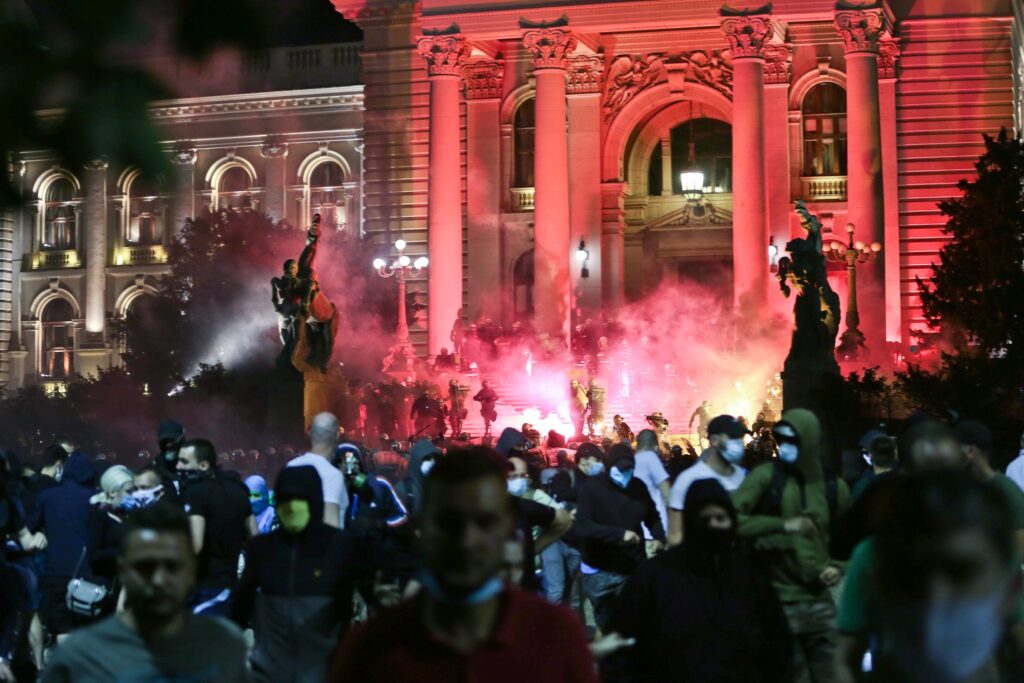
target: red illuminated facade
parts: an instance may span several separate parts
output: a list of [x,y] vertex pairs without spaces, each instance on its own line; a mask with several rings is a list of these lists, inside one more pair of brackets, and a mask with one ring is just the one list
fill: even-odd
[[[743,312],[786,307],[770,271],[789,239],[800,231],[791,204],[800,198],[822,218],[831,239],[845,239],[847,222],[855,223],[857,241],[882,244],[881,256],[860,270],[861,325],[870,345],[912,341],[910,331],[923,326],[914,277],[927,277],[944,239],[937,202],[956,194],[956,181],[971,174],[984,134],[1020,125],[1021,21],[1008,0],[837,4],[826,0],[781,0],[764,6],[735,9],[705,0],[644,0],[629,2],[527,3],[504,0],[389,2],[374,0],[332,0],[337,10],[363,28],[364,132],[363,225],[366,235],[405,239],[413,250],[430,251],[428,351],[438,352],[461,309],[470,321],[485,316],[506,322],[531,315],[539,332],[564,337],[574,320],[643,296],[664,282],[693,281],[725,289]],[[695,164],[704,174],[703,188],[684,197],[678,174]],[[574,255],[582,239],[588,254],[586,279]],[[834,285],[843,294],[846,274],[837,270]]]

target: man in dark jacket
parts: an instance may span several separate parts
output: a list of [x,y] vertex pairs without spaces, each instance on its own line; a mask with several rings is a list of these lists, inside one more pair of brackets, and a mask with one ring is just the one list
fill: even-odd
[[642,524],[646,524],[653,537],[652,549],[657,551],[664,547],[666,536],[657,508],[645,484],[633,479],[634,457],[632,449],[624,444],[615,444],[606,455],[607,473],[590,479],[580,490],[574,530],[583,540],[581,572],[583,593],[592,603],[598,627],[604,630],[610,618],[612,608],[628,577],[645,558],[645,548]]
[[417,441],[410,450],[410,459],[406,477],[400,484],[399,491],[406,509],[412,514],[416,514],[420,508],[424,486],[423,481],[441,455],[440,449],[428,439],[424,438]]
[[89,568],[84,556],[87,537],[86,525],[94,483],[94,469],[87,455],[76,452],[66,460],[60,485],[40,492],[28,526],[34,531],[42,531],[47,539],[46,565],[42,583],[43,602],[41,609],[41,619],[50,634],[66,634],[82,622],[66,608],[66,594],[69,580],[76,575],[88,575]]
[[737,541],[737,514],[728,493],[716,479],[694,481],[685,498],[683,544],[643,563],[627,582],[608,628],[624,637],[636,638],[636,645],[621,649],[601,663],[605,682],[660,683],[664,681],[734,683],[780,683],[791,680],[792,646],[786,619],[769,580]]
[[321,481],[313,466],[284,468],[276,481],[275,495],[281,528],[252,540],[247,553],[245,570],[234,595],[232,617],[242,628],[252,623],[255,636],[255,646],[251,659],[254,681],[258,683],[321,683],[325,678],[329,654],[351,620],[354,578],[354,541],[350,532],[333,528],[323,523],[323,498]]

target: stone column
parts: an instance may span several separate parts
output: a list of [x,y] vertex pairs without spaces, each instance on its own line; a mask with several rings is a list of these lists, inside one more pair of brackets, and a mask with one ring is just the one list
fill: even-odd
[[[898,180],[897,158],[895,153],[882,153],[882,170],[884,194],[884,243],[888,247],[882,252],[885,289],[885,342],[901,342],[903,329],[900,272]],[[879,91],[880,131],[883,150],[895,150],[897,143],[896,118],[896,97],[897,65],[900,52],[898,38],[888,38],[879,41]]]
[[733,267],[734,299],[743,314],[753,315],[765,310],[769,280],[767,249],[768,239],[766,212],[764,108],[764,41],[772,34],[769,15],[746,13],[723,8],[721,27],[729,43],[733,60],[733,236]]
[[[776,247],[776,260],[784,254],[785,245],[790,240],[790,218],[792,214],[789,133],[789,96],[790,68],[793,51],[791,45],[782,43],[766,43],[764,48],[765,62],[765,112],[764,116],[765,144],[765,179],[767,210],[767,229],[770,240]],[[774,308],[781,311],[790,308],[790,302],[783,297],[771,295],[769,300]]]
[[587,317],[594,313],[601,307],[602,249],[601,212],[602,206],[601,173],[601,93],[603,62],[599,56],[588,55],[571,58],[567,88],[568,144],[570,204],[570,259],[580,239],[584,239],[590,256],[587,265],[590,277],[582,279],[582,265],[577,260],[570,266],[576,300],[573,307]]
[[602,303],[605,307],[613,309],[624,304],[624,269],[625,197],[628,192],[628,184],[623,182],[604,182],[601,187],[602,197],[601,226],[602,233],[601,244]]
[[467,130],[466,135],[467,157],[467,257],[469,268],[469,280],[474,284],[468,291],[466,318],[470,320],[477,320],[484,315],[498,321],[502,319],[502,298],[501,294],[502,254],[500,227],[500,217],[504,187],[501,181],[500,107],[503,81],[503,66],[501,62],[483,61],[467,64],[463,69],[466,85]]
[[418,43],[418,51],[426,61],[430,86],[428,215],[428,255],[431,261],[428,271],[428,355],[435,356],[448,342],[453,325],[462,308],[463,272],[460,148],[460,91],[463,66],[470,53],[470,48],[464,37],[457,35],[436,35],[422,38]]
[[[261,147],[261,156],[266,159],[264,170],[264,211],[276,222],[286,218],[286,191],[285,166],[288,153],[288,146],[277,136],[269,136]],[[299,226],[308,228],[309,216],[299,216]]]
[[101,341],[105,326],[105,284],[107,253],[107,173],[108,163],[104,160],[95,160],[85,167],[85,220],[83,232],[86,270],[85,279],[85,328],[87,341]]
[[662,185],[661,196],[671,196],[673,192],[672,162],[671,140],[670,136],[665,136],[660,140],[661,160],[661,171]]
[[[16,342],[15,327],[15,298],[16,294],[15,283],[15,209],[8,205],[0,213],[0,387],[9,386],[12,380],[11,361],[9,354]],[[21,159],[11,158],[7,171],[12,186],[20,185],[25,166]]]
[[[879,107],[878,66],[879,40],[886,28],[886,18],[882,8],[874,9],[838,9],[835,15],[835,25],[844,44],[847,79],[848,220],[856,227],[855,238],[867,243],[884,240],[884,211],[881,136]],[[861,266],[860,299],[871,302],[884,302],[884,259],[877,259],[871,263]],[[878,349],[883,341],[885,306],[875,303],[866,307],[861,317],[861,327],[871,348]],[[898,245],[884,245],[888,248],[898,249]]]
[[535,280],[534,295],[535,325],[536,331],[568,345],[571,308],[570,237],[570,213],[566,110],[566,71],[569,65],[569,55],[576,45],[576,38],[565,28],[542,27],[526,30],[523,35],[524,46],[534,54],[533,64],[536,81],[535,175],[534,241],[535,245]]
[[171,214],[171,225],[174,231],[165,235],[165,240],[170,239],[180,231],[185,221],[195,217],[195,196],[194,171],[197,153],[189,141],[175,148],[171,154],[171,160],[175,167],[173,182],[174,195]]

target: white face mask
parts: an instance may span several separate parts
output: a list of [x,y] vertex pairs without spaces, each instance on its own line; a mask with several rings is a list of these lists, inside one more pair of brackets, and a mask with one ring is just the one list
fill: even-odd
[[420,467],[422,475],[426,476],[431,471],[435,464],[435,460],[427,460],[422,462]]
[[732,464],[738,464],[742,459],[745,452],[743,441],[742,439],[728,439],[725,443],[721,453],[725,460]]
[[520,497],[526,493],[528,486],[528,480],[524,478],[518,478],[514,479],[508,480],[507,485],[508,492],[513,496]]
[[786,442],[779,444],[779,458],[783,463],[792,464],[797,461],[799,454],[799,449],[797,445],[789,442]]

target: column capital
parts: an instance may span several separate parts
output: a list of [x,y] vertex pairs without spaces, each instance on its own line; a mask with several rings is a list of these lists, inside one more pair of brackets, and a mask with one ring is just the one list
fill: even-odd
[[457,34],[447,35],[430,35],[420,38],[417,44],[417,50],[426,62],[429,77],[444,76],[462,76],[462,69],[471,52],[471,48],[463,35]]
[[556,69],[567,70],[570,65],[569,55],[576,48],[577,38],[566,28],[548,28],[527,29],[523,34],[523,45],[534,54],[533,65],[535,69]]
[[195,165],[197,158],[197,150],[191,146],[191,142],[180,144],[173,149],[170,154],[171,162],[177,165]]
[[108,168],[109,164],[108,160],[99,156],[98,158],[91,160],[84,165],[85,169],[91,171],[104,171]]
[[765,85],[789,85],[791,77],[791,67],[793,52],[792,44],[786,43],[766,43],[763,49],[763,54],[765,59],[764,80]]
[[266,137],[261,146],[260,153],[263,158],[282,158],[288,156],[288,145],[278,136],[273,135]]
[[889,22],[884,10],[879,6],[872,6],[860,7],[841,1],[836,5],[835,18],[835,27],[843,41],[845,54],[868,53],[879,53],[879,42],[889,30]]
[[572,94],[600,93],[602,86],[602,77],[604,69],[604,61],[600,56],[581,55],[570,58],[569,62],[567,93]]
[[502,96],[503,82],[503,63],[499,61],[477,61],[466,64],[462,70],[466,83],[466,100],[498,99]]
[[898,60],[901,54],[899,38],[889,37],[879,40],[878,73],[879,79],[895,79],[897,75]]
[[721,22],[720,26],[729,44],[732,59],[747,58],[764,58],[763,50],[765,42],[774,33],[770,15],[771,5],[769,4],[753,10],[736,10],[724,5],[720,10]]

